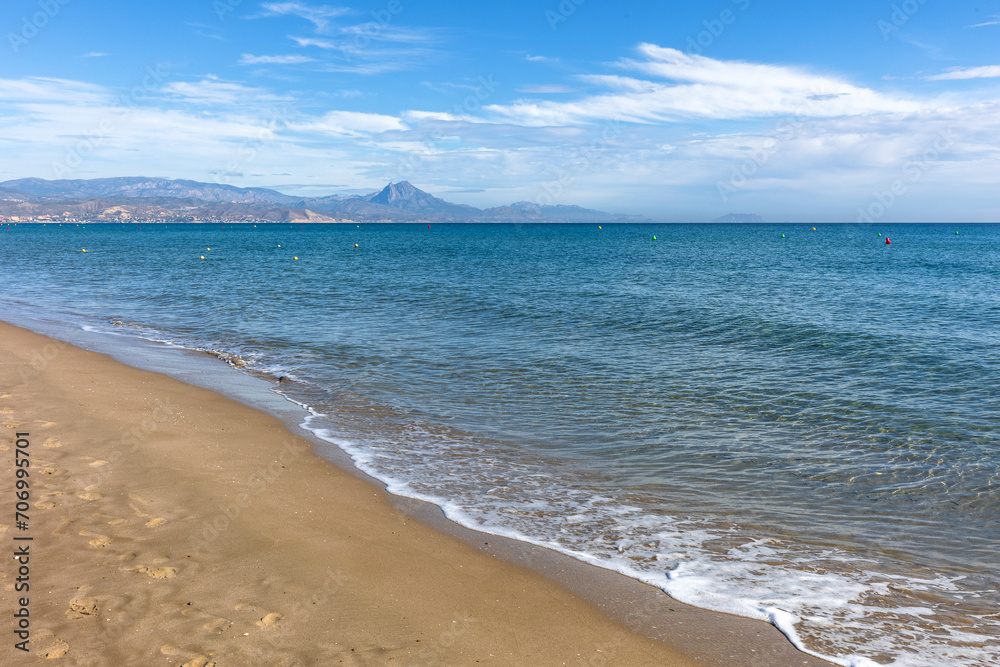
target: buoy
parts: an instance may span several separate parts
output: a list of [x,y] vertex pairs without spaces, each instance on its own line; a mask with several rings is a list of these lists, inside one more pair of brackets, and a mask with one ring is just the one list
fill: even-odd
[[276,247],[280,248],[282,246],[280,244]]
[[212,249],[209,247],[207,247],[206,250],[209,251]]
[[355,244],[354,247],[357,248],[360,246],[357,244]]
[[294,255],[293,260],[297,260],[299,259],[296,255],[295,257]]
[[658,239],[656,237],[654,234],[652,237],[652,241],[653,239],[654,241]]
[[880,233],[878,233],[877,236],[880,237],[883,235]]
[[785,238],[787,237],[783,234],[782,233],[781,238]]
[[599,228],[600,231],[602,228],[602,226],[597,227]]
[[891,244],[891,240],[887,237],[885,241],[886,246],[887,245]]
[[960,233],[957,231],[955,231],[955,235],[957,235]]
[[427,225],[427,228],[431,228],[431,225]]
[[200,259],[204,260],[206,258],[203,256],[204,255],[200,256]]
[[87,252],[86,249],[82,249],[82,252],[85,252],[83,253]]
[[814,227],[811,229],[814,231],[816,231],[816,228]]

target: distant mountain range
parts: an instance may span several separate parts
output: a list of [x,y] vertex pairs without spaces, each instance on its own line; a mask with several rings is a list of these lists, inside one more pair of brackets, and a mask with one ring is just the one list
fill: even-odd
[[0,182],[0,215],[15,221],[76,220],[174,222],[183,221],[304,222],[648,222],[648,218],[614,214],[568,205],[542,206],[527,202],[485,209],[447,202],[417,188],[408,182],[391,183],[378,192],[356,196],[294,197],[268,188],[241,188],[229,185],[142,177],[122,177],[82,180],[51,180],[28,178]]

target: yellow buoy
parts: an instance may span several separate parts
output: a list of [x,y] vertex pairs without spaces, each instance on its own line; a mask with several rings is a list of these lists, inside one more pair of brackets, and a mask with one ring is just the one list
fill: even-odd
[[357,244],[355,244],[354,247],[357,248],[360,246]]
[[600,229],[598,230],[602,229],[602,226],[597,227]]
[[204,260],[206,258],[203,256],[204,255],[200,256],[200,259]]
[[292,258],[295,260],[296,260],[300,259],[296,256]]
[[87,252],[86,249],[82,249],[82,252]]
[[209,247],[205,249],[208,250],[206,251],[210,251],[212,249]]

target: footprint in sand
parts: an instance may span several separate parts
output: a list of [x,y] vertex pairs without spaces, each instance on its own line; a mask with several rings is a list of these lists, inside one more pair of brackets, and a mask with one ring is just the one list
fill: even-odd
[[97,600],[94,598],[77,598],[70,601],[70,606],[66,613],[71,618],[82,618],[88,616],[96,615],[98,611]]
[[125,519],[120,518],[116,519],[113,519],[107,522],[108,525],[117,526],[127,522],[129,520]]
[[202,627],[206,630],[215,634],[220,634],[231,626],[232,622],[224,618],[217,618],[202,625]]
[[101,535],[89,541],[90,546],[97,548],[103,548],[110,544],[113,540],[107,536]]
[[60,639],[56,638],[54,643],[40,651],[41,656],[46,659],[52,659],[59,658],[66,654],[70,650],[70,645],[66,642]]
[[163,567],[159,568],[151,568],[147,569],[146,574],[155,579],[166,579],[175,577],[178,571],[177,568],[171,567]]
[[[37,423],[41,425],[41,427],[50,427],[55,425],[55,422],[42,420],[34,420],[36,424]],[[1,395],[0,398],[4,398]]]
[[47,441],[42,444],[43,447],[50,448],[58,448],[62,446],[62,443],[57,439],[53,438],[49,438]]
[[14,413],[14,410],[7,408],[2,408],[4,409],[0,409],[0,414],[4,414],[5,415]]
[[94,501],[98,499],[102,498],[102,494],[94,492],[89,492],[91,493],[86,493],[78,495],[77,497],[83,500],[88,501]]
[[53,475],[58,471],[54,468],[48,467],[50,468],[45,468],[41,470],[42,475],[43,474],[49,475]]
[[183,664],[181,667],[216,667],[216,662],[205,656],[197,656],[197,657]]
[[91,467],[98,467],[106,465],[108,462],[104,460],[95,460],[88,464],[90,468]]
[[49,501],[42,501],[35,504],[35,507],[39,509],[52,509],[57,505],[53,502]]
[[257,626],[263,628],[267,628],[275,626],[283,617],[280,613],[270,613],[262,618],[258,621],[256,623]]
[[151,528],[155,528],[160,526],[164,524],[167,520],[164,518],[155,518],[145,523],[145,526]]
[[10,447],[6,445],[0,445],[0,451],[9,451],[10,449]]

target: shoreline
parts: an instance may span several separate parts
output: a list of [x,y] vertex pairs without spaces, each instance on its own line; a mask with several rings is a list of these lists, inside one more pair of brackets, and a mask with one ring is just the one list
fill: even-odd
[[[278,419],[213,392],[1,323],[4,373],[21,383],[1,399],[6,435],[29,425],[33,451],[43,472],[33,488],[35,547],[49,555],[37,568],[39,578],[59,580],[31,601],[37,648],[48,642],[82,665],[81,656],[145,658],[195,666],[265,659],[271,664],[312,664],[335,656],[350,665],[398,660],[402,664],[475,664],[476,660],[498,664],[591,664],[814,665],[831,664],[798,651],[767,623],[689,607],[642,583],[544,549],[462,528],[444,518],[438,507],[386,494],[356,469],[346,470],[314,454],[315,439],[302,439]],[[32,354],[48,346],[59,351],[50,361],[32,366]],[[104,647],[89,638],[98,626],[113,645]],[[2,488],[14,483],[9,454]],[[327,591],[316,605],[291,604]],[[3,605],[11,605],[8,571]],[[137,640],[136,626],[151,636]]]

